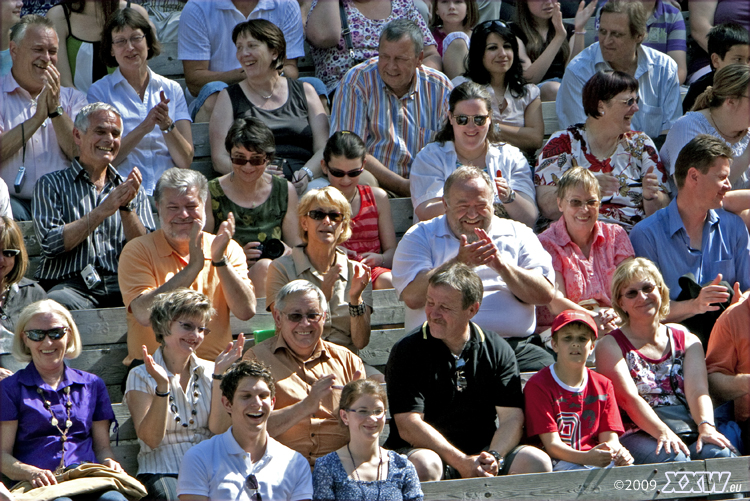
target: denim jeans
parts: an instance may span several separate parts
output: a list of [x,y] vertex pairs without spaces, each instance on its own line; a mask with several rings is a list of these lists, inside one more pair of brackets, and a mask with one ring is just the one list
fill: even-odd
[[630,452],[634,459],[634,464],[638,465],[643,464],[673,462],[682,462],[692,460],[699,460],[734,457],[734,454],[727,448],[722,448],[712,444],[704,444],[699,454],[696,450],[696,443],[689,446],[690,456],[686,456],[681,450],[676,452],[673,450],[670,455],[662,448],[658,456],[655,453],[657,445],[657,440],[644,432],[640,431],[639,432],[620,438],[620,442]]
[[177,474],[140,474],[136,477],[146,488],[148,492],[147,499],[152,500],[160,500],[177,501],[178,499],[176,490],[177,486]]
[[118,491],[114,490],[98,493],[86,495],[80,495],[73,498],[67,497],[56,498],[54,501],[128,501],[126,497]]

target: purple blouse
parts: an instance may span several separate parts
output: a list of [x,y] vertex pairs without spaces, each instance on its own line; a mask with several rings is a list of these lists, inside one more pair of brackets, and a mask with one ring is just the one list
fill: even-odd
[[0,382],[0,421],[19,421],[12,455],[21,462],[53,471],[59,466],[62,450],[62,439],[60,431],[50,423],[50,413],[44,408],[42,396],[36,392],[38,387],[44,390],[44,398],[50,401],[50,408],[59,422],[58,426],[64,431],[67,418],[65,408],[66,396],[62,390],[70,385],[71,413],[72,426],[68,434],[68,441],[66,445],[65,466],[86,461],[97,462],[93,448],[92,427],[93,422],[105,420],[114,421],[114,414],[106,387],[102,379],[95,375],[66,366],[62,380],[56,390],[45,384],[32,361],[25,368]]

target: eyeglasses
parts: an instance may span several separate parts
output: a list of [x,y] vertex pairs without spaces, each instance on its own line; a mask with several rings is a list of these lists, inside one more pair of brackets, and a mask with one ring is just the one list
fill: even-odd
[[466,126],[469,120],[469,119],[473,119],[474,124],[477,126],[482,126],[486,123],[489,118],[489,115],[453,115],[457,125],[462,126]]
[[257,479],[254,474],[249,474],[245,480],[245,487],[249,490],[254,492],[250,497],[251,501],[262,501],[262,497],[261,497],[259,484]]
[[579,209],[585,205],[589,208],[598,208],[600,204],[600,201],[596,199],[592,199],[584,201],[577,199],[571,199],[567,201],[570,206],[575,209]]
[[129,39],[125,38],[120,38],[112,41],[112,45],[116,47],[121,48],[125,46],[129,42],[134,46],[140,44],[144,39],[146,35],[132,35]]
[[290,321],[294,323],[300,323],[305,317],[311,323],[316,323],[320,321],[323,316],[323,313],[308,313],[304,314],[298,313],[291,313],[287,314],[282,312],[288,319]]
[[654,284],[648,283],[639,288],[629,290],[621,295],[628,299],[635,299],[641,291],[645,296],[651,293],[658,287]]
[[465,376],[463,370],[467,362],[461,358],[456,361],[456,391],[461,392],[467,388],[468,384]]
[[51,340],[58,340],[67,334],[68,327],[58,327],[50,329],[35,329],[24,331],[27,337],[31,340],[37,342],[43,341],[47,335]]
[[636,97],[632,97],[626,100],[618,100],[622,103],[628,106],[628,107],[632,107],[634,104],[638,104],[640,102],[640,98],[641,97],[637,96]]
[[359,417],[364,418],[368,418],[373,415],[375,418],[380,418],[384,415],[385,411],[383,408],[377,408],[372,410],[364,409],[351,409],[345,409],[349,412],[353,412],[357,413]]
[[254,155],[249,158],[233,157],[231,159],[232,164],[240,167],[245,165],[249,163],[252,166],[260,166],[266,163],[267,159],[267,155]]
[[346,176],[353,178],[360,176],[364,170],[364,166],[358,170],[346,171],[341,170],[330,167],[330,165],[326,164],[327,169],[331,175],[338,178],[342,178]]
[[3,257],[8,258],[16,257],[20,252],[20,250],[18,249],[4,249],[2,252]]
[[187,332],[192,332],[196,330],[198,333],[206,335],[210,333],[210,329],[206,327],[202,326],[198,326],[189,322],[185,322],[179,321],[177,322],[181,328]]
[[337,223],[343,220],[343,214],[336,212],[328,212],[320,210],[312,210],[307,213],[307,216],[316,221],[321,221],[328,217],[331,222]]

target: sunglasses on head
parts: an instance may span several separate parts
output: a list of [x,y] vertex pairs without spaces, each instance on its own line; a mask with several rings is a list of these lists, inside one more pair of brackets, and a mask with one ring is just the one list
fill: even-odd
[[316,221],[320,221],[324,220],[327,215],[330,221],[335,223],[339,222],[343,220],[343,214],[336,212],[328,212],[320,210],[312,210],[307,213],[307,216]]
[[65,335],[67,331],[67,327],[56,327],[58,328],[46,329],[35,329],[23,331],[30,340],[37,342],[43,341],[47,335],[51,340],[57,340],[61,339]]
[[658,287],[654,284],[648,283],[639,288],[632,289],[622,294],[622,296],[631,299],[635,299],[641,291],[645,296],[651,293]]
[[330,165],[326,164],[329,173],[333,176],[338,178],[342,178],[346,176],[353,178],[360,176],[364,170],[364,166],[360,169],[349,171],[345,171],[333,168]]
[[489,115],[453,115],[457,125],[462,126],[466,126],[471,118],[476,126],[482,126],[486,123],[489,118]]
[[2,252],[3,257],[8,258],[16,257],[20,252],[20,250],[18,249],[4,249]]
[[508,29],[508,26],[503,22],[499,20],[490,20],[482,23],[477,26],[477,28],[488,29],[489,29],[495,26],[506,29]]
[[260,492],[259,482],[254,474],[249,474],[245,480],[245,487],[249,490],[254,492],[250,497],[251,501],[262,501],[262,498]]
[[233,157],[231,159],[231,164],[238,166],[243,166],[249,163],[250,165],[255,166],[259,166],[264,164],[267,160],[267,155],[254,155],[249,158]]

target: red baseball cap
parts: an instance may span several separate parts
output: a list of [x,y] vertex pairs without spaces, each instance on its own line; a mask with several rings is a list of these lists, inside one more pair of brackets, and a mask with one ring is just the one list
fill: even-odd
[[596,339],[598,336],[598,328],[595,321],[589,314],[576,310],[569,309],[562,312],[555,317],[551,329],[551,333],[553,334],[566,325],[575,322],[580,322],[590,327],[593,331]]

